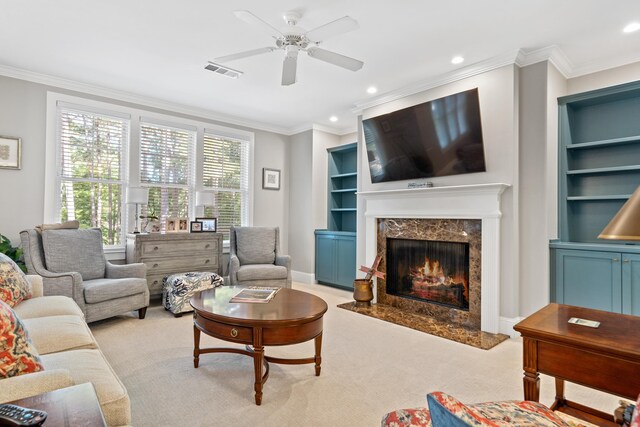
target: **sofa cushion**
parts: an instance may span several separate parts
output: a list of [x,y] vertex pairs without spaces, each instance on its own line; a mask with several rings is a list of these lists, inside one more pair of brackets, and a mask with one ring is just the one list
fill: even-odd
[[468,405],[463,404],[453,397],[441,392],[435,392],[427,395],[427,399],[432,423],[434,427],[494,426],[511,426],[516,425],[522,427],[567,427],[570,426],[548,408],[538,402],[524,401],[507,401],[491,402]]
[[16,264],[13,260],[4,254],[0,253],[0,300],[4,301],[11,307],[13,307],[20,302],[31,297],[32,296],[31,287],[24,273]]
[[84,298],[87,303],[92,304],[137,294],[144,293],[147,289],[147,283],[146,279],[134,278],[123,278],[121,279],[99,279],[89,280],[84,282]]
[[83,281],[105,277],[106,262],[104,257],[101,231],[97,229],[55,229],[53,230],[43,230],[42,239],[47,269],[55,273],[76,272],[81,274]]
[[87,348],[97,348],[96,342],[92,334],[87,325],[80,316],[70,315],[63,315],[61,316],[52,316],[29,319],[24,319],[23,322],[28,331],[32,342],[38,353],[42,355],[67,350]]
[[266,227],[240,227],[234,229],[236,236],[236,253],[241,265],[248,264],[274,264],[275,260],[276,232],[276,228]]
[[43,370],[43,366],[39,356],[29,338],[28,333],[20,319],[9,305],[0,300],[0,378],[6,378],[36,372]]
[[68,369],[75,384],[90,382],[94,385],[98,399],[106,421],[107,425],[112,426],[126,425],[131,423],[130,402],[129,397],[125,388],[101,352],[96,349],[82,349],[48,354],[42,356],[43,363],[47,370],[52,369]]
[[251,264],[247,265],[242,265],[237,272],[238,281],[265,280],[271,280],[286,279],[288,275],[287,267],[267,264]]
[[15,311],[21,319],[27,319],[40,317],[64,315],[75,315],[84,318],[84,314],[75,302],[69,297],[57,295],[29,299],[23,301],[14,308]]

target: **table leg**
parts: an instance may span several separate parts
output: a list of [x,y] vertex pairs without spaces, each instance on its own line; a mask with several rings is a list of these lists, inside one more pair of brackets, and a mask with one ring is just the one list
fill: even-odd
[[322,336],[322,331],[315,339],[314,341],[315,345],[315,372],[316,376],[319,376],[321,371],[321,358]]
[[262,380],[262,369],[264,361],[264,346],[254,346],[254,361],[255,381],[254,385],[255,395],[255,399],[256,405],[261,405],[263,381]]
[[524,376],[523,380],[524,390],[524,399],[530,401],[539,402],[539,395],[540,383],[539,374],[537,370],[537,341],[529,338],[523,338],[523,360]]
[[193,351],[194,359],[194,368],[198,368],[199,364],[199,360],[200,350],[199,346],[200,342],[200,331],[194,324],[194,353]]
[[563,379],[555,378],[555,386],[556,394],[555,399],[554,406],[565,406],[565,404],[566,400],[564,394],[564,387],[565,383]]

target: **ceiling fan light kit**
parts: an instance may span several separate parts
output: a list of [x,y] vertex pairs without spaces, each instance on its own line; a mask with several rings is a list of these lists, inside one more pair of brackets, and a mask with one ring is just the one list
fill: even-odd
[[[363,62],[353,58],[317,47],[323,41],[331,37],[357,29],[359,26],[356,20],[348,16],[343,17],[308,31],[296,26],[302,15],[295,11],[286,12],[283,17],[287,25],[287,31],[282,32],[277,29],[250,12],[245,10],[234,11],[235,16],[243,21],[260,28],[275,39],[275,47],[264,47],[215,58],[215,63],[210,61],[206,68],[223,75],[228,75],[218,70],[223,69],[236,74],[236,78],[243,73],[219,64],[282,49],[285,54],[284,58],[281,84],[287,86],[296,83],[297,63],[298,53],[301,51],[306,52],[308,56],[355,72],[363,67]],[[217,67],[216,69],[209,68],[210,66]]]

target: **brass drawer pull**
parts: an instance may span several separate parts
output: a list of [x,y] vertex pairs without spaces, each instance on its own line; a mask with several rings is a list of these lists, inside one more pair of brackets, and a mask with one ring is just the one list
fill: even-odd
[[155,251],[156,251],[160,248],[157,246],[156,246],[152,249]]
[[211,260],[207,259],[205,260],[205,264],[209,263],[210,261]]
[[231,329],[230,335],[235,338],[236,337],[238,336],[238,330],[236,328],[232,328],[234,329]]
[[205,247],[205,249],[208,249],[210,246],[210,244],[206,244]]
[[155,263],[152,268],[157,268],[159,265],[156,263]]
[[153,283],[153,285],[155,285],[159,283],[158,279],[157,281],[156,279]]

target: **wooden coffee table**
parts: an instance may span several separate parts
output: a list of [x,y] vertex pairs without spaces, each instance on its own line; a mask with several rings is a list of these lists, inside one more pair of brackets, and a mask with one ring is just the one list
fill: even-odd
[[[228,301],[243,288],[224,286],[204,291],[191,298],[191,304],[194,309],[194,368],[198,367],[200,354],[223,352],[243,354],[254,358],[255,387],[255,403],[260,406],[262,399],[262,388],[269,375],[269,362],[283,364],[304,364],[315,363],[315,375],[320,376],[323,316],[327,309],[327,303],[318,297],[301,291],[286,288],[280,289],[273,299],[267,303],[232,303]],[[295,344],[315,339],[315,357],[296,359],[277,358],[264,355],[264,347]],[[200,332],[216,338],[235,343],[246,344],[246,349],[236,348],[200,348]]]
[[[640,393],[640,317],[613,313],[579,307],[556,304],[550,304],[517,324],[514,329],[523,335],[524,394],[525,400],[539,401],[539,372],[555,377],[556,397],[552,408],[600,426],[617,426],[613,421],[613,416],[568,400],[564,397],[564,380],[569,381],[635,401]],[[573,317],[597,321],[601,325],[596,328],[567,323]]]

